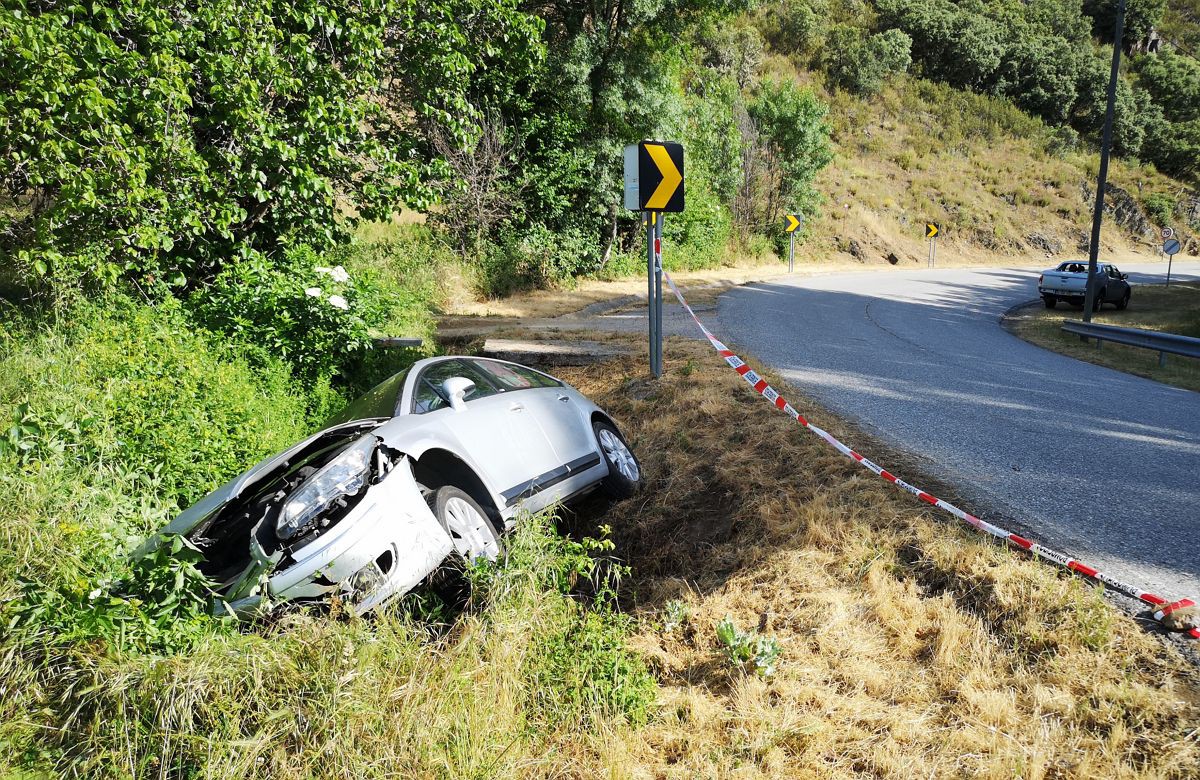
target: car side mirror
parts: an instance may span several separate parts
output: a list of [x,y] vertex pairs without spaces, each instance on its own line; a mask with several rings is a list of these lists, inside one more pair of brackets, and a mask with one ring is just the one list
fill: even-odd
[[459,412],[466,411],[465,396],[475,390],[476,384],[470,379],[463,377],[451,377],[444,381],[442,385],[443,392],[448,399],[452,408]]
[[1120,276],[1121,280],[1128,280],[1130,274],[1126,273],[1122,273]]

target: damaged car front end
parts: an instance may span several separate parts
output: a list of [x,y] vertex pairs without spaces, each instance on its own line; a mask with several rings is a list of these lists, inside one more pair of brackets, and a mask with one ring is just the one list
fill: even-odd
[[187,510],[140,548],[137,554],[151,553],[169,534],[183,535],[205,555],[199,567],[223,599],[222,606],[241,616],[260,614],[281,601],[310,601],[338,595],[356,612],[366,612],[394,595],[408,591],[432,571],[455,549],[451,540],[433,514],[406,455],[387,446],[373,430],[386,420],[360,420],[326,430],[244,473]]

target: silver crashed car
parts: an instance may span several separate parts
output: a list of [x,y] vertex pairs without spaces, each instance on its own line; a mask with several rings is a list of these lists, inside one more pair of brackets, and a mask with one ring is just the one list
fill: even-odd
[[578,391],[548,374],[511,362],[469,357],[438,357],[421,361],[386,380],[346,408],[320,432],[253,467],[187,509],[139,549],[144,554],[162,543],[164,534],[183,535],[205,554],[200,569],[213,580],[226,603],[239,615],[255,614],[278,602],[319,599],[338,593],[356,612],[366,612],[413,588],[451,556],[496,558],[501,549],[499,534],[512,527],[520,511],[535,511],[599,487],[617,498],[631,496],[642,484],[640,465],[611,418]]

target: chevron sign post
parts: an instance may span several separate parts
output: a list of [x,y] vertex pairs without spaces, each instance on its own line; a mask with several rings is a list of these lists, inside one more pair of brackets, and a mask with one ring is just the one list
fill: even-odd
[[627,209],[641,212],[647,232],[647,260],[649,319],[649,361],[653,377],[660,378],[662,371],[662,281],[661,240],[665,213],[678,213],[684,211],[684,149],[679,143],[648,140],[624,147],[624,204]]
[[801,213],[794,214],[790,213],[785,216],[785,232],[787,232],[789,237],[789,274],[794,270],[794,256],[795,234],[804,225],[804,215]]

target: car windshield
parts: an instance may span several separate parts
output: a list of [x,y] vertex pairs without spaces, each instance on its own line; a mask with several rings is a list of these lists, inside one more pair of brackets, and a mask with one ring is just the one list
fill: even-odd
[[408,374],[408,369],[396,374],[385,380],[346,407],[338,414],[331,418],[325,424],[325,428],[353,420],[373,418],[390,418],[398,413],[401,394]]

